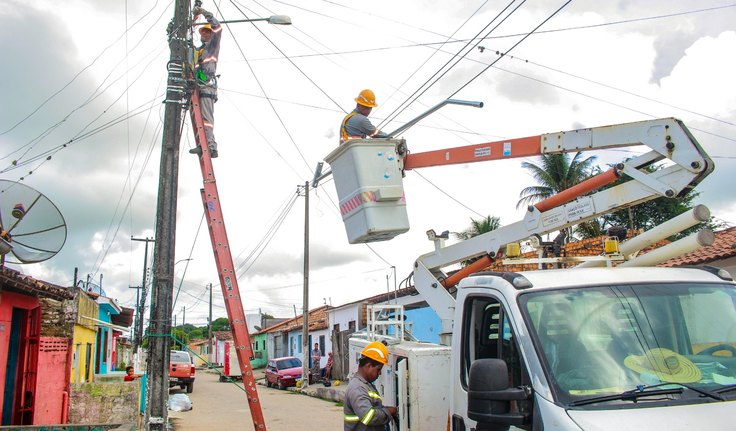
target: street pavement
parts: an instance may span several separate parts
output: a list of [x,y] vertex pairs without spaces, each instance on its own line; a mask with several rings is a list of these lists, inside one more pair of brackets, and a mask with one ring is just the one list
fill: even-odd
[[[342,407],[333,400],[339,399],[347,384],[326,388],[320,383],[311,385],[302,391],[295,388],[286,391],[265,387],[262,370],[256,370],[255,377],[259,381],[258,392],[267,429],[271,431],[289,431],[311,427],[318,427],[322,429],[341,429],[343,425]],[[245,393],[242,389],[242,382],[233,383],[219,382],[219,375],[201,369],[197,372],[193,393],[189,394],[193,407],[190,411],[179,412],[169,411],[169,417],[175,431],[250,429],[252,422]],[[172,389],[170,393],[186,393],[178,389]]]

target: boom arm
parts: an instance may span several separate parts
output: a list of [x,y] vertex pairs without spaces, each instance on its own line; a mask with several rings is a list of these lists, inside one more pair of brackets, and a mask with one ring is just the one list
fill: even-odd
[[[435,239],[435,251],[419,257],[415,263],[414,277],[416,289],[438,314],[442,322],[441,334],[451,334],[455,300],[443,286],[451,287],[467,274],[448,280],[441,268],[475,257],[485,256],[466,273],[474,272],[487,266],[505,244],[522,240],[535,234],[542,235],[662,196],[673,198],[684,195],[706,177],[714,168],[713,163],[681,121],[671,118],[654,120],[563,132],[408,155],[404,157],[404,169],[538,155],[594,150],[640,145],[648,147],[650,151],[620,164],[591,182],[591,186],[564,192],[530,207],[522,220],[476,237],[445,247],[443,239]],[[600,186],[614,181],[619,173],[627,174],[632,180],[586,196],[581,196]],[[645,172],[642,168],[666,159],[673,163],[654,172]]]

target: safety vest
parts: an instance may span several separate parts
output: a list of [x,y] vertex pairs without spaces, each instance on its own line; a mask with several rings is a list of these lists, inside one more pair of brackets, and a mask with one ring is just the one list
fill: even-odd
[[341,133],[340,142],[341,144],[352,138],[352,137],[348,136],[346,129],[346,125],[350,118],[351,118],[357,114],[355,111],[353,111],[347,115],[346,116],[343,121],[341,126],[340,135]]

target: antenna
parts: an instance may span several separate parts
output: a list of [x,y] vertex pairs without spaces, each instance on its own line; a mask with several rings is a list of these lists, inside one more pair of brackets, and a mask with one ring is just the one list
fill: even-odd
[[67,230],[65,221],[59,210],[46,196],[32,188],[20,183],[4,180],[0,180],[0,240],[1,267],[5,263],[25,264],[45,261],[56,255],[64,245],[67,237]]

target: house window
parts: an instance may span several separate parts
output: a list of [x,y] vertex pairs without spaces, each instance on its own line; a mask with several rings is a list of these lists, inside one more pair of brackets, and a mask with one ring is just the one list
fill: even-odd
[[266,350],[266,341],[264,338],[262,341],[262,350]]
[[319,344],[320,348],[321,356],[325,356],[325,337],[324,335],[320,335],[319,338]]
[[297,353],[302,353],[302,335],[298,335],[297,340],[298,340],[297,345]]

